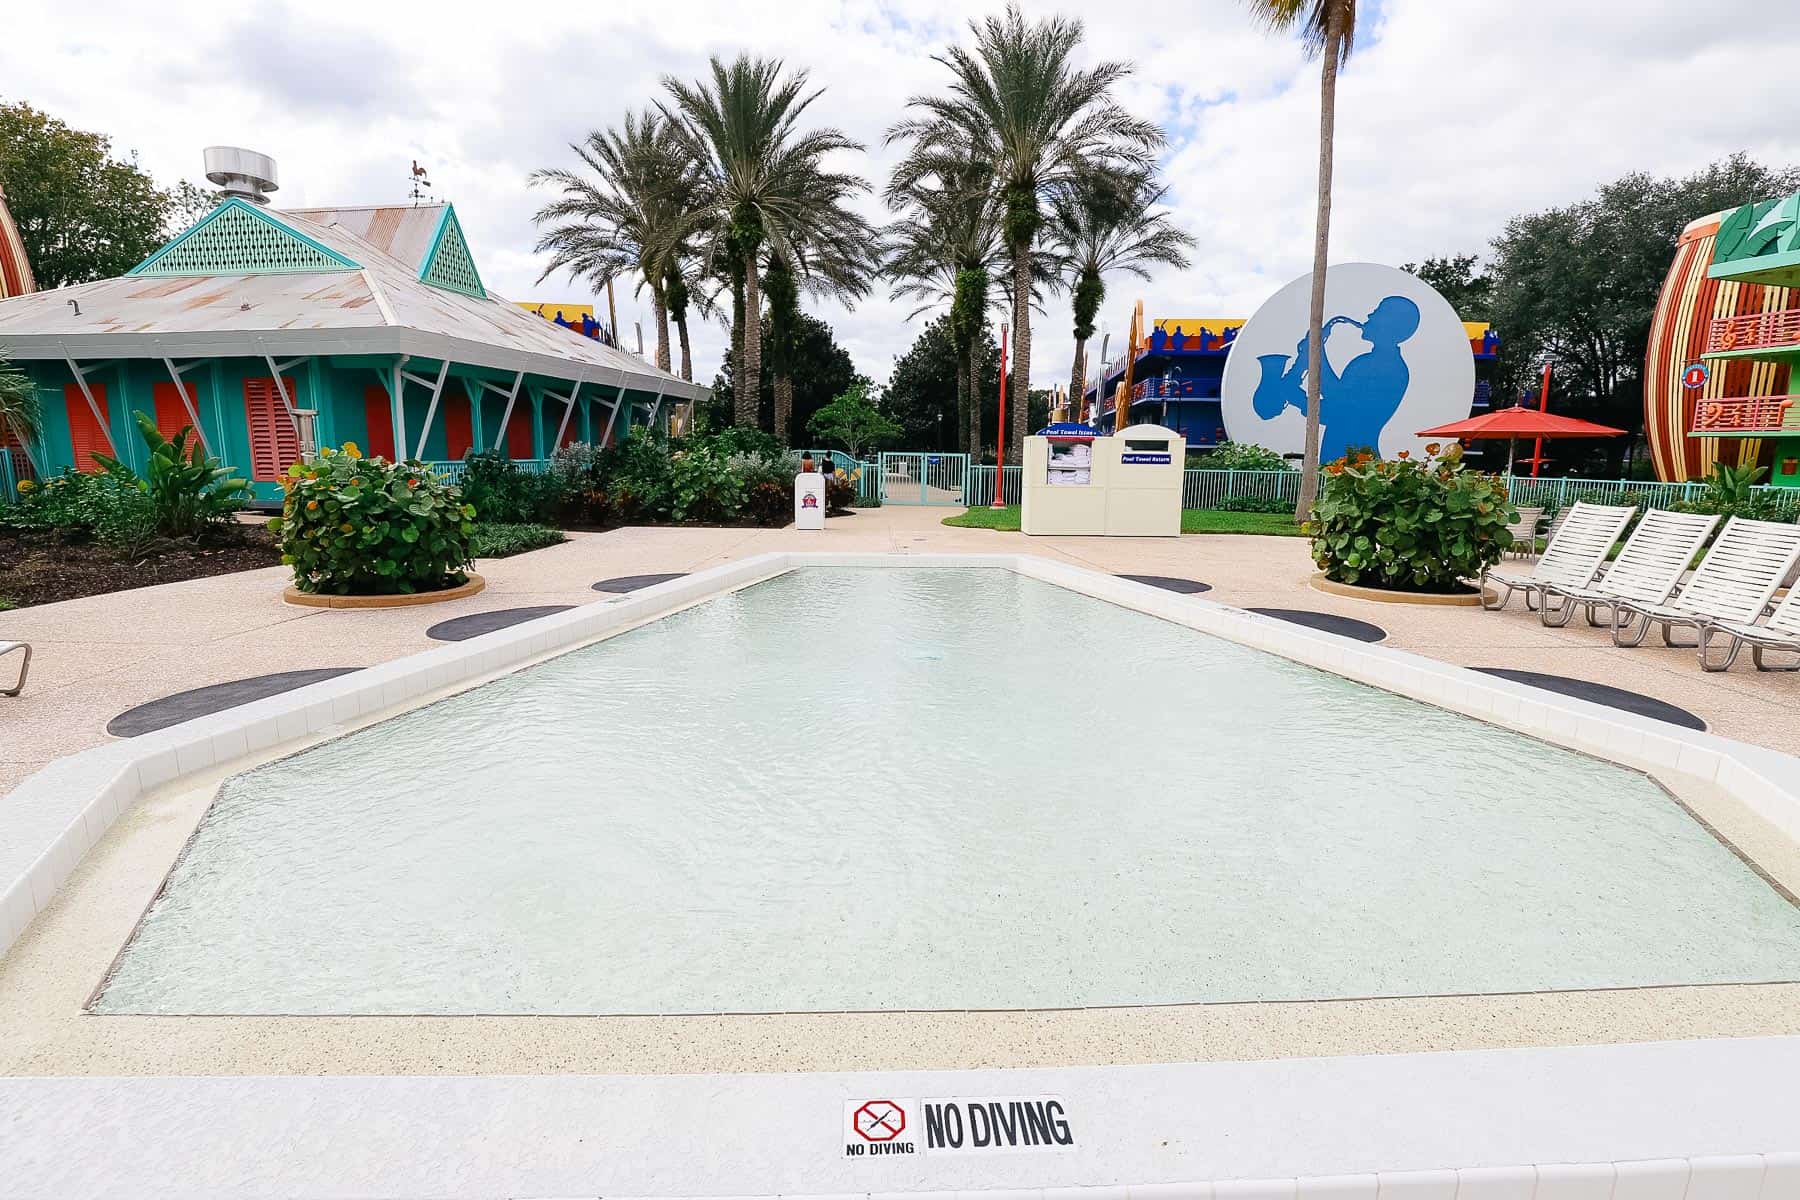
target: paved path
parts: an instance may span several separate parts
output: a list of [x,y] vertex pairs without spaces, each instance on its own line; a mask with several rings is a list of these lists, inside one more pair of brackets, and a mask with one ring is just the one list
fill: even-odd
[[1178,539],[1038,538],[940,524],[955,509],[894,506],[831,519],[824,534],[782,530],[630,528],[599,534],[576,534],[564,545],[478,565],[490,587],[473,598],[421,608],[365,611],[297,608],[279,599],[286,569],[272,568],[0,613],[0,640],[29,640],[37,646],[30,688],[22,699],[0,699],[0,794],[54,758],[107,740],[106,723],[128,708],[182,690],[278,671],[373,664],[435,646],[424,631],[447,618],[507,607],[593,603],[595,581],[623,575],[693,571],[734,558],[787,548],[929,552],[1021,551],[1054,557],[1103,571],[1191,578],[1213,585],[1205,598],[1233,605],[1291,608],[1334,613],[1380,625],[1393,645],[1464,665],[1528,670],[1592,680],[1656,697],[1694,712],[1721,734],[1800,753],[1800,677],[1754,673],[1747,662],[1721,676],[1701,673],[1692,650],[1614,648],[1605,632],[1575,624],[1549,630],[1515,604],[1504,613],[1374,603],[1318,593],[1306,585],[1312,568],[1304,539],[1242,536],[1189,536]]

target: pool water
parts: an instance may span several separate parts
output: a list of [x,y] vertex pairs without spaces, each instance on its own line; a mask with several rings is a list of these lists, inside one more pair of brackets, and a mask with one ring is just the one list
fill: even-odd
[[94,1006],[104,1013],[373,1014],[579,1014],[1060,1007],[1503,992],[1800,979],[1800,911],[1645,776],[999,569],[810,569],[793,572],[227,780]]

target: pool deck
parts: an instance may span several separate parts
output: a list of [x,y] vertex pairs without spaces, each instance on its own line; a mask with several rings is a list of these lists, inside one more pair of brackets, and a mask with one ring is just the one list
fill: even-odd
[[373,665],[436,646],[424,630],[449,618],[500,608],[584,604],[605,598],[591,584],[624,575],[693,571],[765,552],[794,549],[923,553],[1031,553],[1106,572],[1193,578],[1213,585],[1206,598],[1227,604],[1305,609],[1360,619],[1387,630],[1387,644],[1462,666],[1508,668],[1578,678],[1650,696],[1695,713],[1717,734],[1800,754],[1800,673],[1758,673],[1746,660],[1722,675],[1701,672],[1692,649],[1615,648],[1606,633],[1576,621],[1564,629],[1545,628],[1516,601],[1503,613],[1371,602],[1322,593],[1308,586],[1312,567],[1304,538],[1199,535],[1175,539],[1034,537],[940,524],[955,508],[890,506],[830,520],[823,534],[792,530],[629,528],[598,534],[574,534],[564,545],[478,565],[489,587],[477,596],[442,604],[391,610],[309,610],[281,602],[284,567],[240,573],[0,613],[0,639],[30,641],[36,650],[29,689],[21,698],[0,700],[0,795],[55,758],[111,740],[106,723],[133,706],[187,689],[280,671]]

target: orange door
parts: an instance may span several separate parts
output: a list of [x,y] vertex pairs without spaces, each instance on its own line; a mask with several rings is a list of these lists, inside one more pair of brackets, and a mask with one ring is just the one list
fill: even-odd
[[394,433],[391,406],[387,390],[379,386],[372,386],[365,389],[364,402],[367,437],[367,443],[363,448],[367,456],[384,458],[391,462],[396,461]]
[[[182,429],[194,426],[194,421],[173,382],[158,382],[153,385],[154,416],[157,429],[164,437],[173,440]],[[184,384],[187,395],[197,412],[199,407],[196,387],[191,384]],[[196,439],[190,435],[189,446],[193,445]]]
[[465,395],[448,395],[444,401],[444,415],[446,442],[446,460],[458,461],[464,458],[473,445],[472,410],[469,398]]
[[527,406],[522,404],[514,408],[506,433],[507,455],[513,459],[524,460],[531,459],[533,455],[533,445],[530,425],[531,420]]

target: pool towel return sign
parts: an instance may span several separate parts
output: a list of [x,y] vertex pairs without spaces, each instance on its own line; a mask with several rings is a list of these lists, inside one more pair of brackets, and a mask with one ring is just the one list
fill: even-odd
[[908,1099],[857,1099],[844,1102],[844,1156],[861,1159],[926,1154],[1039,1153],[1075,1150],[1076,1136],[1063,1101],[1057,1096],[1028,1097]]

